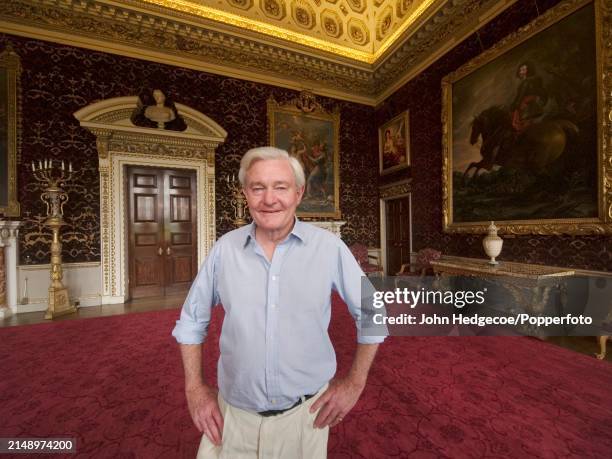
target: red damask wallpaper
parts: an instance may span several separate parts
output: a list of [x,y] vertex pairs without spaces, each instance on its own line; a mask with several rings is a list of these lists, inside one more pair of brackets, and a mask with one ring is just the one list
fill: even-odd
[[[411,157],[411,169],[402,176],[412,176],[413,234],[413,247],[415,251],[427,247],[439,249],[446,254],[471,257],[484,257],[481,241],[484,235],[469,235],[449,234],[442,232],[442,192],[441,188],[442,148],[441,142],[442,134],[441,114],[442,104],[441,82],[442,78],[496,43],[505,36],[531,21],[546,10],[556,4],[559,0],[520,0],[477,32],[473,34],[388,98],[376,109],[375,118],[378,127],[406,109],[410,109]],[[523,236],[511,238],[506,236],[500,260],[505,260],[600,270],[612,271],[612,238],[601,236]],[[395,176],[386,178],[384,184],[402,177]]]
[[[161,88],[172,100],[193,107],[211,117],[228,132],[226,143],[217,150],[216,167],[218,177],[237,172],[240,159],[247,149],[267,144],[266,100],[272,95],[281,103],[291,100],[298,93],[286,89],[98,52],[0,34],[0,49],[10,42],[22,60],[22,146],[18,178],[23,221],[20,245],[22,263],[49,263],[50,232],[42,225],[45,208],[39,197],[41,191],[25,165],[46,158],[59,158],[71,161],[76,168],[85,170],[83,178],[69,189],[70,199],[65,208],[65,218],[68,224],[63,230],[64,262],[100,261],[100,239],[98,163],[94,136],[80,126],[72,114],[77,110],[95,101],[113,97],[136,95],[147,89]],[[343,231],[343,239],[348,243],[359,241],[372,246],[379,246],[379,224],[377,179],[376,132],[372,122],[374,110],[370,107],[318,97],[319,102],[329,110],[337,103],[341,112],[340,153],[341,206],[342,218],[347,221]],[[221,235],[233,228],[227,187],[219,178],[216,189],[217,233]]]

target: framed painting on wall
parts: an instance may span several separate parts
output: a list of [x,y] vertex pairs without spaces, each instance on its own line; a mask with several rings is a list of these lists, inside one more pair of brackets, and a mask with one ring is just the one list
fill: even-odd
[[[273,98],[268,99],[267,106],[269,137],[270,145],[286,150],[300,161],[304,169],[306,180],[304,196],[296,214],[301,217],[323,217],[340,218],[339,193],[339,132],[340,112],[328,113],[314,100],[314,96],[303,96],[288,104],[279,105]],[[304,97],[309,98],[307,103],[304,102]]]
[[603,108],[612,105],[612,82],[603,80],[602,75],[610,73],[610,49],[603,46],[604,24],[609,23],[610,9],[606,12],[598,0],[568,0],[551,9],[443,79],[443,223],[445,232],[484,233],[490,220],[494,220],[504,233],[522,234],[600,234],[612,232],[612,152],[609,147],[612,136]]
[[16,172],[19,131],[19,91],[20,59],[9,44],[0,55],[0,216],[19,216],[20,208],[17,196],[17,176]]
[[406,168],[410,165],[409,136],[409,112],[405,111],[383,125],[378,129],[379,149],[379,170],[381,174],[385,174]]

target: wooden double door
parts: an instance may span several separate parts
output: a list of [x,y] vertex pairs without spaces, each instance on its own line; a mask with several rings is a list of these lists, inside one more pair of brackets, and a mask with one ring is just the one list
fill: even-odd
[[129,218],[129,289],[131,298],[151,297],[186,292],[197,274],[197,237],[196,176],[195,171],[151,168],[131,166],[126,172]]
[[385,200],[386,232],[386,249],[387,271],[388,275],[395,275],[400,269],[403,263],[410,263],[411,241],[411,223],[410,198],[407,196],[398,198]]

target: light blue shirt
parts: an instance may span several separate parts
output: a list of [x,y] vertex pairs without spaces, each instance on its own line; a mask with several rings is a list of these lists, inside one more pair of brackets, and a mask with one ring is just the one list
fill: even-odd
[[199,344],[204,341],[214,305],[221,303],[225,311],[220,340],[220,358],[218,364],[218,384],[222,397],[235,407],[256,412],[288,408],[302,395],[315,393],[334,376],[336,369],[336,356],[328,334],[331,311],[331,291],[336,290],[346,303],[357,325],[358,343],[379,343],[385,339],[380,336],[363,336],[359,328],[362,271],[346,245],[334,234],[296,219],[294,228],[285,240],[276,246],[272,260],[268,260],[254,236],[254,223],[227,233],[216,242],[194,281],[172,334],[180,344]]

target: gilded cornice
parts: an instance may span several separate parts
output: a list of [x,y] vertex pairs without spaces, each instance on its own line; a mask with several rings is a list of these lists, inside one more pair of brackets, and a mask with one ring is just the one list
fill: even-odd
[[396,182],[386,185],[379,187],[379,195],[380,199],[387,199],[394,198],[406,195],[411,192],[411,180],[403,180],[405,181]]
[[458,40],[458,30],[464,35],[466,29],[482,22],[478,18],[490,18],[487,12],[501,5],[505,7],[515,0],[466,0],[459,2],[440,0],[432,2],[438,10],[412,28],[408,28],[378,60],[368,64],[347,53],[334,53],[331,48],[309,46],[307,41],[291,41],[291,37],[280,35],[268,37],[257,31],[215,22],[211,19],[196,18],[183,11],[170,10],[143,0],[126,0],[120,3],[104,0],[13,0],[0,3],[0,31],[8,33],[139,58],[299,90],[308,89],[320,95],[372,105],[378,104],[399,81],[422,70],[433,50],[449,50]]

